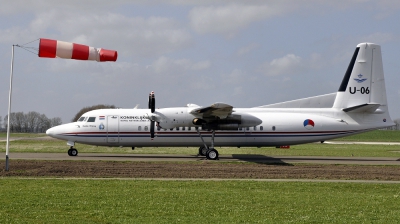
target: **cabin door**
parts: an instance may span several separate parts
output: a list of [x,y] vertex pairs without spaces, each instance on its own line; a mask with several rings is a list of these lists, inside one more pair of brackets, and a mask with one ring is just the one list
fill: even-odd
[[109,115],[107,118],[107,142],[110,143],[115,143],[115,144],[119,143],[119,116],[117,115]]

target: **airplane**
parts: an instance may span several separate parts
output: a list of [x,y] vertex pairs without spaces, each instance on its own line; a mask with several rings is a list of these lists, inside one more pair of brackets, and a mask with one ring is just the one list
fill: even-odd
[[204,107],[189,103],[186,107],[176,107],[156,109],[154,91],[149,94],[148,109],[98,109],[83,114],[76,122],[61,125],[47,129],[46,134],[54,138],[66,140],[69,147],[68,156],[77,156],[79,151],[73,146],[77,143],[100,146],[134,147],[199,147],[198,155],[203,156],[210,160],[219,160],[219,152],[214,148],[218,146],[237,147],[250,147],[287,146],[307,143],[320,142],[395,125],[390,116],[388,110],[381,52],[380,46],[372,43],[359,43],[356,48],[337,92],[328,94],[268,105],[249,108],[236,108],[226,103],[216,103]]

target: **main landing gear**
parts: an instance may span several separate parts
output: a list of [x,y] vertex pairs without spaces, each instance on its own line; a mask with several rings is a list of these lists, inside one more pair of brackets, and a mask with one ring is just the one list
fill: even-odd
[[68,151],[68,155],[71,156],[77,156],[78,154],[78,153],[77,149],[73,148],[73,147],[72,145]]
[[199,148],[199,151],[198,155],[201,156],[206,156],[207,159],[212,160],[219,160],[219,155],[218,151],[214,148],[214,144],[215,130],[212,130],[211,146],[209,147],[205,144],[204,140],[199,131],[198,129],[197,131],[204,145]]

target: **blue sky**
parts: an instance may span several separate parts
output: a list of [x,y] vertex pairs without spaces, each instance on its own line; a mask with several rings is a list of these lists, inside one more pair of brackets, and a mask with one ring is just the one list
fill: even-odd
[[[195,1],[180,0],[160,1],[130,1],[126,0],[104,1],[29,1],[15,0],[2,3],[0,10],[0,73],[3,80],[0,84],[0,116],[4,117],[7,113],[11,52],[12,44],[22,44],[41,38],[55,39],[109,49],[117,50],[119,55],[117,62],[109,63],[40,58],[20,48],[15,48],[15,55],[12,111],[17,112],[37,111],[51,117],[61,117],[64,123],[69,122],[81,108],[98,104],[112,104],[118,107],[132,108],[138,103],[140,108],[146,108],[148,92],[156,91],[157,107],[184,106],[190,102],[204,106],[217,102],[223,102],[238,107],[251,107],[335,92],[339,86],[356,45],[362,42],[373,42],[382,46],[383,60],[390,113],[393,119],[400,118],[399,59],[398,55],[400,38],[400,2],[392,0],[376,1],[369,0],[325,1],[308,0],[296,1],[237,1],[233,0]],[[38,47],[38,40],[27,46]]]

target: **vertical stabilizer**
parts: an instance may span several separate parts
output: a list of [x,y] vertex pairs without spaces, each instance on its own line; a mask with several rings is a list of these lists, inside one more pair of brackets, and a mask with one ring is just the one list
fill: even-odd
[[[381,51],[380,46],[372,43],[362,43],[357,45],[357,47],[353,55],[344,77],[338,91],[333,107],[346,111],[363,112],[371,112],[369,113],[377,112],[382,113],[387,112],[387,103],[383,69]],[[364,107],[364,111],[360,109]]]

